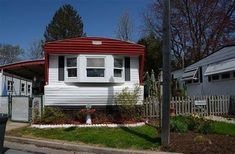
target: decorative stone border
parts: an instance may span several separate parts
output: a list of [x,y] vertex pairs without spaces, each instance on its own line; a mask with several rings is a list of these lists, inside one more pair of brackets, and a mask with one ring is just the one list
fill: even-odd
[[34,128],[42,128],[40,129],[47,128],[62,128],[77,127],[83,128],[86,127],[108,127],[112,128],[121,127],[136,127],[145,125],[145,122],[137,122],[139,123],[131,124],[91,124],[93,125],[83,124],[78,125],[72,124],[64,124],[52,125],[36,124],[32,124],[31,127]]

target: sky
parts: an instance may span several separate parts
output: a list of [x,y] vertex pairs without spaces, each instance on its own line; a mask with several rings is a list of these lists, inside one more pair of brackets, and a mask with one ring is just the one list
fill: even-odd
[[154,0],[66,0],[0,0],[0,43],[5,43],[14,45],[18,45],[26,51],[29,47],[30,44],[34,41],[42,39],[46,27],[50,22],[54,14],[58,8],[64,4],[71,4],[77,11],[82,18],[84,26],[84,32],[86,32],[87,36],[95,36],[115,38],[116,37],[115,30],[117,26],[119,17],[123,14],[124,11],[128,11],[134,27],[133,41],[137,41],[141,36],[141,31],[143,23],[142,14]]

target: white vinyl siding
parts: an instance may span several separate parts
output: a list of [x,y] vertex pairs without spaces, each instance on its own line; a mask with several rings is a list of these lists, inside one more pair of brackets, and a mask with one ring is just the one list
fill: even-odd
[[[129,87],[132,91],[135,84],[139,82],[139,56],[130,56],[130,81],[125,81],[125,74],[123,69],[123,78],[114,77],[114,57],[120,57],[124,58],[129,56],[123,55],[124,56],[104,55],[93,55],[81,54],[77,55],[78,63],[78,78],[76,82],[58,81],[58,56],[67,56],[65,55],[50,55],[49,58],[50,59],[49,64],[49,84],[45,86],[45,105],[85,105],[89,103],[95,105],[112,105],[114,102],[114,96],[119,92],[126,87]],[[85,60],[89,57],[95,57],[93,58],[101,57],[105,58],[105,77],[86,77],[87,61]],[[143,99],[143,86],[140,96],[140,103]],[[69,56],[75,56],[74,54]]]
[[[66,85],[66,82],[70,82],[70,85],[72,82],[85,83],[126,83],[124,82],[133,83],[139,83],[139,58],[138,56],[134,57],[130,57],[130,81],[125,81],[124,79],[125,77],[123,69],[123,78],[114,77],[114,58],[117,56],[109,55],[86,55],[82,54],[80,55],[75,55],[73,56],[77,56],[77,65],[78,65],[77,69],[77,73],[78,77],[71,80],[66,79],[66,72],[65,73],[65,81],[58,81],[58,56],[60,55],[50,55],[49,58],[49,85]],[[86,61],[88,57],[92,57],[96,58],[101,57],[105,58],[105,68],[104,77],[87,77],[87,61]],[[119,57],[128,57],[124,55],[122,56]],[[65,56],[64,54],[65,58],[66,60],[66,54]],[[66,71],[66,67],[65,70]]]
[[[86,104],[95,105],[115,105],[114,99],[117,94],[122,91],[125,87],[129,87],[129,90],[133,91],[135,85],[131,85],[125,84],[121,86],[105,86],[95,85],[95,87],[92,83],[92,85],[80,86],[63,86],[65,87],[59,86],[55,86],[53,87],[49,86],[45,86],[45,92],[46,90],[45,99],[45,104],[46,106],[55,105],[67,106],[67,105],[71,106],[76,105],[88,105]],[[141,86],[141,90],[139,96],[139,104],[141,104],[143,99],[143,86]]]
[[54,84],[59,83],[58,80],[58,56],[56,55],[50,55],[49,58],[49,65],[48,76],[48,80],[49,84]]
[[128,81],[134,83],[139,83],[139,58],[137,57],[131,57],[130,60],[130,71],[131,81]]

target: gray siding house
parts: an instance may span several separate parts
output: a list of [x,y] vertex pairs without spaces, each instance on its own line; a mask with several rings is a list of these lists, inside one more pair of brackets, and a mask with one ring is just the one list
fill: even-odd
[[228,45],[230,46],[225,46],[220,49],[216,52],[193,64],[185,68],[182,74],[181,80],[185,84],[187,91],[187,95],[189,96],[193,96],[216,95],[235,95],[235,45]]

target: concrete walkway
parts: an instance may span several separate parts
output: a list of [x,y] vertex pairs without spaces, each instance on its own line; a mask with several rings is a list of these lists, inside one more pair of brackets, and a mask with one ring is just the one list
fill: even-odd
[[11,130],[20,128],[25,127],[29,125],[29,123],[15,122],[9,121],[8,119],[6,127],[6,131],[10,131]]

